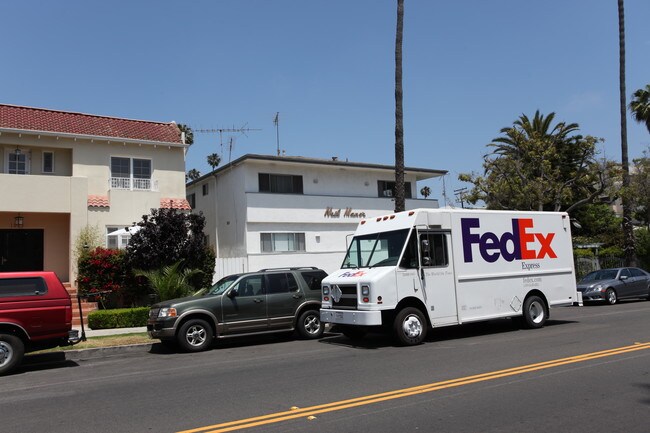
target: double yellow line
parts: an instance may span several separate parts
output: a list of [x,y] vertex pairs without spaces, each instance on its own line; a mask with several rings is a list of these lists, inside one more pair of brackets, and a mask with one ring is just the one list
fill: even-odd
[[177,433],[220,433],[244,429],[291,420],[297,418],[314,416],[319,414],[351,408],[435,391],[450,388],[511,376],[597,359],[641,350],[650,349],[650,343],[637,343],[633,345],[554,360],[460,378],[438,382],[351,399],[287,411],[213,425],[183,431]]

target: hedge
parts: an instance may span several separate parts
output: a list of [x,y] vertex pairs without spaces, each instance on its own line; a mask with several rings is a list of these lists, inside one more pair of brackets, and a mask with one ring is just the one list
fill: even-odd
[[101,329],[126,328],[133,327],[141,327],[146,326],[149,312],[149,307],[140,307],[136,308],[115,309],[107,310],[99,310],[93,311],[88,314],[88,324],[89,328],[94,330]]

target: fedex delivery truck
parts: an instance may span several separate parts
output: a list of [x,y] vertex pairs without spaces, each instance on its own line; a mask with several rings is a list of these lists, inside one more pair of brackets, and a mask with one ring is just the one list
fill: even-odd
[[349,338],[360,338],[370,329],[391,329],[402,344],[411,345],[423,342],[429,327],[440,327],[498,318],[514,317],[530,328],[541,328],[548,319],[551,307],[581,305],[583,300],[576,288],[569,215],[558,212],[529,212],[450,209],[418,209],[362,220],[352,238],[341,268],[322,281],[321,321],[335,324]]

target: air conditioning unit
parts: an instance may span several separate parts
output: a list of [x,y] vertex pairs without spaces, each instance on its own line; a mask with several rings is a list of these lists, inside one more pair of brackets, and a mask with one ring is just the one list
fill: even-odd
[[393,191],[391,190],[384,190],[383,192],[383,196],[386,197],[392,197],[393,195]]

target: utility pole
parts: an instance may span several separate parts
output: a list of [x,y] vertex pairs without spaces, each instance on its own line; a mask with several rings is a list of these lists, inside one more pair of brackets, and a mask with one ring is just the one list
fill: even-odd
[[468,188],[464,187],[462,188],[456,189],[454,190],[454,194],[457,198],[457,200],[459,199],[461,204],[461,208],[464,208],[464,196],[467,189]]

